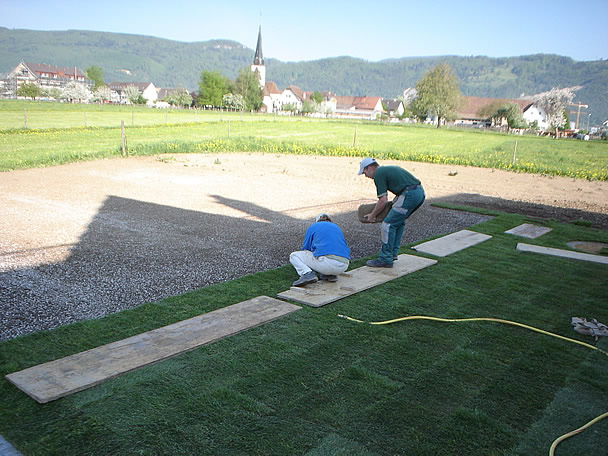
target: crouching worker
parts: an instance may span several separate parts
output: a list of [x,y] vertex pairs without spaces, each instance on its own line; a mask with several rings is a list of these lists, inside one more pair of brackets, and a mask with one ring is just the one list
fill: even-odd
[[[300,277],[294,282],[293,286],[303,286],[315,282],[319,279],[333,282],[337,281],[337,275],[346,271],[349,265],[350,257],[350,249],[339,226],[332,222],[328,214],[322,213],[316,217],[315,222],[307,229],[301,252],[297,251],[290,254],[290,262],[296,270]],[[320,276],[316,277],[318,272]]]

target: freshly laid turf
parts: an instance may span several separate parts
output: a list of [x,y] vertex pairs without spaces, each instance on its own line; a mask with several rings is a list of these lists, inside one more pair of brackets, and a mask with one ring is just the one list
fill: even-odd
[[[337,316],[342,314],[372,322],[412,315],[427,315],[450,318],[493,317],[512,320],[589,343],[608,351],[607,340],[596,341],[571,330],[571,316],[594,318],[608,324],[608,266],[516,251],[515,246],[522,239],[503,232],[528,221],[522,216],[502,214],[471,229],[494,236],[491,240],[441,259],[438,264],[321,308],[306,307],[284,318],[165,361],[129,373],[90,389],[42,406],[1,378],[0,433],[25,454],[77,454],[310,455],[546,455],[553,440],[608,410],[608,356],[595,350],[516,327],[487,322],[461,323],[414,321],[378,326],[348,321]],[[94,320],[18,338],[0,344],[0,374],[6,374],[127,337],[261,295],[275,296],[294,280],[293,268],[285,266]],[[571,240],[608,241],[608,232],[548,220],[551,232],[529,243],[562,249]],[[608,446],[608,420],[603,420],[584,432],[561,443],[556,454],[601,455]],[[350,267],[362,266],[363,258]],[[413,254],[406,245],[401,252]]]

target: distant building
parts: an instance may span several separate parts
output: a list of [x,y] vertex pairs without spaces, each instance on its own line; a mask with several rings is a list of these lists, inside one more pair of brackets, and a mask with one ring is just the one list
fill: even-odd
[[154,104],[158,98],[158,93],[157,89],[152,82],[110,82],[108,85],[111,91],[111,100],[115,103],[127,104],[129,101],[125,91],[127,87],[132,86],[136,87],[138,91],[146,101],[147,104]]
[[284,101],[282,96],[282,92],[274,82],[270,81],[265,83],[264,89],[262,109],[264,112],[273,113],[281,110]]
[[19,87],[24,84],[28,83],[38,85],[42,90],[58,89],[62,90],[72,81],[83,84],[91,90],[94,85],[94,81],[88,79],[83,71],[76,67],[61,67],[47,64],[27,63],[22,61],[4,78],[0,84],[1,96],[4,98],[16,98]]
[[525,99],[502,99],[464,96],[455,121],[455,125],[487,126],[491,125],[490,117],[502,106],[506,104],[515,104],[519,106],[523,119],[530,124],[536,122],[538,128],[543,129],[548,128],[547,118],[546,113],[531,100]]
[[391,117],[398,117],[402,116],[405,111],[405,107],[404,106],[403,101],[394,99],[383,99],[382,102],[386,109],[387,114]]
[[376,120],[384,111],[381,97],[355,96],[336,96],[336,108],[333,114],[334,117],[360,118],[361,119]]

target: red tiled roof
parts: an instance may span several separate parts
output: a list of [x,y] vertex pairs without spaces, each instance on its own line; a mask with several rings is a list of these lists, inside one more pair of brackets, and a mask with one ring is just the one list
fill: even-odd
[[462,119],[478,119],[482,120],[488,118],[488,112],[494,108],[498,108],[503,105],[510,103],[514,103],[518,105],[523,113],[533,103],[531,100],[513,99],[502,99],[465,96],[462,99],[461,106],[458,113],[458,117]]
[[375,109],[381,99],[380,97],[354,96],[336,96],[337,104],[337,109],[351,109],[351,108],[367,110],[371,110]]
[[27,67],[32,71],[37,74],[42,73],[57,74],[61,76],[75,76],[75,72],[77,77],[86,77],[85,73],[76,67],[62,67],[46,64],[39,64],[27,62],[24,62]]
[[304,93],[302,89],[297,86],[293,85],[291,85],[286,88],[290,90],[296,95],[296,96],[298,99],[303,100],[304,98]]
[[282,92],[278,87],[275,82],[271,81],[269,81],[265,83],[264,92],[265,95],[274,94],[281,94]]

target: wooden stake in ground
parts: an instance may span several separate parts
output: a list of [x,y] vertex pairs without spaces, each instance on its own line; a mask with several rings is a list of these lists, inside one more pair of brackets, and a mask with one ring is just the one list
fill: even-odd
[[122,146],[122,152],[123,156],[126,156],[126,137],[124,125],[124,120],[121,120],[121,126]]

